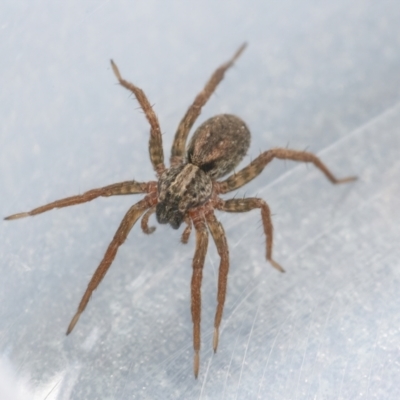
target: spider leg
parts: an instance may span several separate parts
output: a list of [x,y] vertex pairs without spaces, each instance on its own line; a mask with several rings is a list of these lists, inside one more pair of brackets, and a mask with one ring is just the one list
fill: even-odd
[[208,232],[204,220],[197,217],[194,217],[193,221],[196,232],[196,248],[193,260],[193,271],[191,285],[191,309],[193,324],[193,336],[194,358],[194,373],[196,379],[199,371],[200,332],[201,308],[201,288],[203,268],[208,245]]
[[141,221],[141,226],[142,230],[145,234],[149,234],[153,233],[156,229],[156,227],[152,226],[153,227],[149,227],[148,223],[151,215],[154,214],[156,208],[157,207],[153,206],[145,213]]
[[224,77],[225,72],[231,67],[246,47],[246,43],[243,43],[230,60],[220,66],[212,75],[201,92],[196,97],[184,116],[179,125],[176,133],[171,151],[171,165],[179,164],[184,159],[186,142],[189,131],[200,114],[201,110]]
[[88,202],[98,197],[107,197],[117,195],[137,194],[142,193],[148,193],[152,182],[147,183],[131,181],[127,181],[125,182],[118,183],[99,188],[90,190],[80,195],[73,196],[58,200],[34,209],[28,212],[17,213],[4,218],[6,220],[12,220],[35,215],[57,208],[61,208],[83,203]]
[[191,233],[192,228],[192,224],[191,220],[189,216],[185,216],[184,220],[187,225],[182,234],[181,239],[181,243],[186,244],[187,244],[188,241]]
[[159,123],[156,115],[143,90],[131,83],[123,79],[116,64],[110,59],[113,71],[121,86],[122,86],[129,90],[134,94],[142,109],[151,127],[149,146],[150,159],[154,169],[159,177],[165,169],[162,142],[162,137]]
[[271,219],[271,215],[270,210],[267,204],[264,200],[257,198],[246,198],[242,199],[232,199],[225,201],[221,199],[221,202],[215,207],[220,210],[228,212],[246,212],[252,210],[256,208],[260,208],[261,210],[262,221],[265,235],[266,235],[266,257],[268,261],[272,264],[272,266],[281,272],[285,272],[283,268],[272,258],[273,236],[273,227]]
[[94,290],[96,289],[104,277],[115,257],[118,249],[124,242],[133,226],[136,222],[149,206],[147,197],[146,197],[134,205],[128,210],[108,247],[102,260],[91,279],[83,296],[77,310],[68,327],[66,334],[70,334],[77,322],[80,316],[86,307]]
[[241,187],[253,179],[261,173],[267,164],[275,158],[302,162],[311,162],[334,184],[348,183],[357,179],[357,177],[353,176],[340,179],[336,178],[319,158],[315,155],[309,152],[292,150],[283,148],[275,148],[262,153],[245,168],[231,176],[227,179],[219,183],[219,193],[227,193]]
[[217,349],[219,337],[219,327],[221,322],[225,300],[226,297],[227,281],[229,269],[229,251],[224,230],[222,224],[218,221],[213,212],[206,214],[207,224],[217,248],[220,259],[218,283],[218,290],[217,299],[218,303],[215,318],[214,326],[213,347],[215,353]]

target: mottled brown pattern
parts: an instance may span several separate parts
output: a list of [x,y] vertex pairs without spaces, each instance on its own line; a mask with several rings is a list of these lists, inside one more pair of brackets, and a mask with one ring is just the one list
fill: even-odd
[[113,70],[120,84],[135,95],[151,127],[149,146],[150,159],[159,180],[143,183],[131,181],[119,183],[91,190],[81,195],[65,198],[34,209],[29,212],[14,214],[4,219],[11,220],[38,214],[56,208],[65,207],[90,201],[98,197],[144,193],[145,197],[130,208],[123,219],[102,260],[91,279],[75,314],[68,327],[67,334],[71,332],[88,303],[91,296],[102,280],[115,257],[119,246],[123,244],[134,224],[142,217],[141,226],[144,233],[149,234],[154,233],[155,227],[149,227],[149,218],[155,212],[158,223],[169,224],[176,229],[185,221],[186,225],[181,237],[182,243],[188,243],[193,225],[196,233],[196,247],[192,265],[193,271],[191,286],[191,308],[193,324],[194,374],[197,379],[200,363],[200,349],[201,291],[202,273],[208,245],[208,231],[210,231],[220,258],[217,295],[217,304],[214,325],[213,348],[217,350],[219,338],[219,328],[221,323],[226,295],[229,266],[229,251],[223,227],[213,214],[215,209],[228,212],[246,212],[257,208],[260,209],[266,242],[266,259],[279,271],[284,272],[283,268],[272,258],[273,232],[270,209],[263,199],[255,198],[222,200],[219,195],[237,189],[256,177],[272,159],[277,158],[312,163],[323,172],[332,183],[343,183],[353,181],[355,177],[337,179],[319,159],[311,153],[278,148],[264,152],[246,167],[220,183],[216,180],[229,173],[237,166],[247,152],[250,142],[250,133],[244,122],[236,116],[226,114],[213,117],[204,122],[195,132],[185,155],[184,151],[188,134],[200,111],[228,70],[246,47],[244,43],[230,60],[215,71],[203,90],[195,99],[179,125],[172,147],[170,168],[166,169],[163,159],[162,138],[158,120],[147,98],[142,90],[122,78],[115,64],[111,61]]
[[156,207],[156,211],[157,221],[162,224],[169,223],[175,229],[179,228],[188,210],[202,205],[210,198],[212,191],[212,182],[209,176],[196,166],[189,163],[176,167],[172,167],[162,174],[159,181],[158,192],[158,203]]
[[275,148],[264,152],[260,155],[247,166],[224,181],[219,182],[219,193],[227,193],[237,189],[249,182],[261,173],[267,164],[275,158],[286,160],[305,162],[310,162],[323,172],[328,179],[334,184],[347,183],[355,180],[357,177],[348,177],[340,179],[337,179],[322,162],[317,156],[309,152],[292,150],[283,148]]
[[193,135],[188,146],[187,154],[188,162],[197,166],[205,172],[214,180],[220,178],[233,170],[240,162],[246,154],[250,144],[250,133],[245,123],[239,118],[233,115],[222,114],[209,119],[199,126]]

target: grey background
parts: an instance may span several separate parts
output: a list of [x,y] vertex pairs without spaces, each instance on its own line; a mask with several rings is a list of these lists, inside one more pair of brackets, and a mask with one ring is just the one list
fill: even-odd
[[1,214],[5,216],[93,188],[128,179],[149,180],[155,178],[147,154],[148,126],[134,99],[116,84],[108,62],[112,56],[124,76],[144,89],[160,118],[167,157],[178,121],[213,70],[230,56],[244,40],[250,45],[205,107],[198,123],[213,115],[227,111],[242,116],[252,131],[252,144],[243,166],[268,147],[287,146],[316,152],[338,176],[357,174],[360,178],[356,184],[334,187],[311,166],[275,161],[257,179],[238,191],[238,196],[259,196],[267,200],[274,214],[275,257],[288,272],[280,275],[264,260],[264,241],[259,212],[237,215],[217,214],[226,229],[230,250],[231,272],[218,352],[214,356],[211,345],[219,257],[211,243],[204,271],[200,379],[193,379],[190,304],[191,259],[194,251],[193,236],[187,246],[179,244],[180,233],[162,225],[149,237],[135,227],[70,337],[64,333],[90,278],[128,207],[140,197],[110,198],[13,222],[0,221],[0,399],[397,399],[400,395],[400,245],[400,3],[396,1],[219,1],[72,1],[4,0],[0,6],[0,181]]

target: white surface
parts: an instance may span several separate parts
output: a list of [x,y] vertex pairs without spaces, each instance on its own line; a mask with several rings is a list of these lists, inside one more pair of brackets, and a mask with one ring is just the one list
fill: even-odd
[[0,223],[0,398],[33,399],[399,399],[400,365],[400,207],[400,3],[391,1],[318,2],[212,1],[192,2],[69,1],[63,4],[47,1],[4,1],[0,4],[1,49],[0,76],[0,166],[1,214],[5,216],[96,187],[129,179],[148,180],[154,177],[147,154],[148,127],[134,100],[116,84],[108,60],[113,57],[124,76],[144,89],[161,120],[167,159],[175,128],[185,111],[212,71],[246,40],[250,45],[209,102],[197,123],[222,111],[237,114],[247,122],[252,132],[252,146],[243,165],[265,148],[285,146],[317,152],[338,176],[358,174],[358,183],[334,188],[315,168],[275,161],[261,176],[239,191],[238,195],[259,196],[268,201],[274,214],[276,258],[288,273],[279,275],[264,259],[264,243],[259,214],[218,215],[227,232],[231,262],[229,286],[218,353],[214,356],[211,350],[218,258],[211,244],[203,279],[202,345],[200,375],[196,382],[192,369],[192,327],[189,304],[193,237],[187,247],[179,244],[180,233],[162,225],[148,238],[136,226],[70,337],[64,333],[91,276],[128,207],[140,197],[99,199],[85,205],[53,211],[30,219]]

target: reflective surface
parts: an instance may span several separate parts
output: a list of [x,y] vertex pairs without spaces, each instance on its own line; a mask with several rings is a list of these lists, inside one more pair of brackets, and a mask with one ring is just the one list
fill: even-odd
[[64,333],[90,278],[127,209],[141,196],[103,199],[13,222],[0,222],[0,398],[19,399],[397,399],[400,351],[400,211],[400,5],[396,2],[355,1],[326,4],[315,1],[253,2],[251,7],[245,2],[148,2],[141,4],[119,0],[111,2],[71,1],[61,6],[48,1],[1,2],[0,17],[2,30],[0,163],[1,214],[5,216],[96,187],[128,179],[149,180],[154,178],[147,152],[148,126],[135,101],[117,84],[107,61],[113,57],[124,76],[145,90],[160,119],[167,159],[174,131],[182,115],[214,69],[229,57],[245,39],[249,46],[207,104],[196,126],[212,115],[228,111],[245,119],[252,133],[252,144],[243,165],[270,147],[306,148],[318,154],[338,176],[357,174],[360,179],[354,184],[334,187],[312,166],[274,161],[261,176],[239,191],[237,196],[260,196],[268,202],[274,215],[275,257],[287,271],[281,275],[266,262],[260,215],[256,212],[234,215],[218,214],[227,234],[232,265],[218,353],[211,352],[218,258],[214,245],[209,248],[203,279],[202,344],[199,380],[193,378],[190,303],[191,260],[194,250],[193,236],[187,246],[179,244],[179,232],[158,224],[156,232],[148,237],[135,227],[69,338]]

